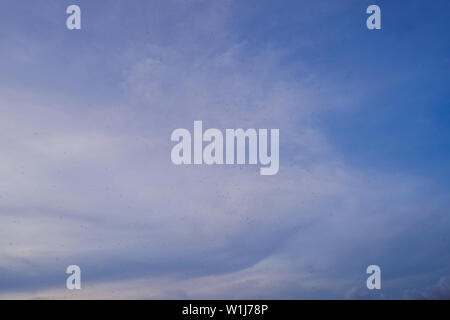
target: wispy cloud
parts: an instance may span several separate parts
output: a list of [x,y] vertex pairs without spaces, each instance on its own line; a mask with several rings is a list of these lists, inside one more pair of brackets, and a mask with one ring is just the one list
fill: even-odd
[[[361,107],[364,92],[371,91],[361,82],[333,82],[333,75],[319,73],[303,58],[300,75],[292,75],[285,63],[288,50],[266,46],[255,52],[250,35],[232,34],[236,2],[175,1],[155,4],[174,24],[161,19],[110,27],[114,30],[125,28],[116,36],[121,39],[141,27],[144,31],[135,46],[122,48],[107,37],[92,48],[85,48],[77,63],[101,61],[97,48],[111,52],[95,70],[79,70],[72,76],[77,88],[87,87],[81,96],[69,90],[57,93],[27,85],[12,84],[1,87],[0,110],[0,175],[0,298],[330,298],[351,297],[365,282],[365,268],[374,262],[386,268],[386,297],[397,297],[401,289],[392,281],[401,276],[390,271],[400,261],[422,256],[420,252],[405,252],[406,241],[429,216],[441,217],[447,204],[441,192],[429,195],[433,184],[420,177],[387,174],[381,170],[355,167],[345,161],[316,119],[326,117],[331,108],[350,110]],[[227,128],[281,128],[281,167],[278,176],[261,178],[254,167],[174,167],[170,160],[170,132],[176,128],[192,126],[194,120],[203,120],[206,127]],[[76,293],[65,291],[65,267],[76,263],[83,269],[83,289]],[[124,15],[118,8],[129,7],[116,3],[96,22],[90,22],[95,34]],[[91,74],[119,91],[99,99],[86,82]],[[70,76],[67,72],[51,70],[61,78]],[[313,39],[305,39],[303,46],[315,46]],[[38,69],[44,71],[48,63],[43,63]],[[359,89],[349,95],[349,87]],[[63,46],[54,54],[66,52]]]

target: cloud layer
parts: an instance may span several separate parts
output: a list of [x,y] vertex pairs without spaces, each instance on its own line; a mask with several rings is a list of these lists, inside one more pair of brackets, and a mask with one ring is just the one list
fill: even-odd
[[[426,288],[449,272],[449,238],[446,234],[448,200],[446,192],[424,177],[386,172],[380,169],[351,166],[316,119],[326,118],[329,112],[348,112],[363,108],[365,99],[374,88],[352,80],[336,82],[334,72],[321,73],[314,66],[314,58],[303,58],[286,66],[286,60],[294,49],[256,42],[249,34],[236,33],[235,16],[247,12],[235,2],[176,1],[152,3],[164,17],[113,1],[103,12],[97,5],[80,3],[87,13],[86,31],[72,40],[79,46],[79,54],[67,59],[61,59],[73,46],[60,38],[60,31],[55,31],[46,48],[34,43],[35,35],[19,27],[4,46],[12,50],[10,72],[20,78],[0,87],[0,235],[0,298],[381,298],[411,297],[410,290]],[[207,128],[280,128],[280,172],[274,177],[260,176],[256,166],[174,166],[170,160],[170,133],[177,128],[191,128],[194,120],[202,120]],[[379,264],[383,271],[383,294],[366,292],[365,287],[365,268],[371,264]],[[65,267],[78,264],[83,271],[83,290],[74,293],[65,290]],[[28,65],[32,80],[40,70],[43,82],[25,81],[20,75],[24,65]],[[339,13],[341,8],[309,4],[315,13]],[[314,53],[320,46],[306,36],[299,45]],[[43,50],[56,59],[54,65],[41,56]],[[134,15],[132,20],[123,12],[127,7]],[[434,298],[434,292],[415,295]],[[13,44],[26,43],[30,50],[21,51],[23,46]],[[47,17],[49,25],[56,25],[55,18]],[[89,16],[95,12],[100,15],[95,20]],[[48,12],[58,11],[56,3]]]

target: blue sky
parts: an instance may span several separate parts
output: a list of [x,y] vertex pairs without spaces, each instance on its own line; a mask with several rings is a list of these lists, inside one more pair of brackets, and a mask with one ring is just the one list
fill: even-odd
[[[450,298],[449,180],[450,176],[449,47],[449,5],[447,1],[286,1],[115,1],[1,1],[0,8],[0,106],[0,298],[208,298],[345,299]],[[195,119],[210,128],[280,128],[280,172],[275,176],[263,178],[253,166],[210,167],[206,166],[176,167],[170,162],[171,132],[178,128],[191,128]],[[76,293],[65,289],[65,267],[77,263],[83,271],[82,290]],[[365,289],[366,269],[371,263],[382,266],[382,290],[375,292]],[[69,31],[65,27],[67,5],[78,4],[82,10],[82,31]],[[365,27],[366,7],[378,3],[382,13],[382,31],[370,31]]]

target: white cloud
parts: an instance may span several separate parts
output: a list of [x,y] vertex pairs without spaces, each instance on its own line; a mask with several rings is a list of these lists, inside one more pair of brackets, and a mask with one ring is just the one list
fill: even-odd
[[[174,42],[141,45],[116,65],[124,66],[124,79],[116,79],[126,91],[122,101],[110,101],[110,105],[92,104],[89,100],[64,95],[31,93],[22,88],[14,91],[3,89],[0,125],[2,152],[0,156],[0,227],[3,241],[0,245],[0,267],[2,271],[3,298],[73,298],[73,294],[53,288],[64,274],[65,264],[80,264],[91,278],[87,278],[82,292],[74,294],[81,298],[153,298],[157,297],[238,298],[317,295],[338,297],[360,280],[350,275],[326,275],[343,269],[350,259],[363,259],[368,250],[378,251],[373,245],[387,243],[397,234],[427,214],[427,206],[420,202],[418,187],[422,182],[412,177],[393,177],[354,169],[345,164],[329,144],[323,132],[312,124],[311,115],[326,112],[325,103],[332,99],[352,108],[358,97],[340,94],[340,83],[333,84],[306,68],[304,79],[294,80],[281,69],[281,53],[270,48],[250,56],[246,42],[232,37],[229,31],[229,7],[225,4],[212,4],[204,12],[185,6],[174,15],[186,16],[172,29]],[[170,160],[170,134],[173,129],[191,126],[194,120],[203,120],[205,126],[223,128],[280,128],[281,144],[281,167],[278,175],[270,178],[259,176],[256,167],[174,167]],[[324,92],[318,84],[328,87]],[[417,197],[417,202],[405,201]]]

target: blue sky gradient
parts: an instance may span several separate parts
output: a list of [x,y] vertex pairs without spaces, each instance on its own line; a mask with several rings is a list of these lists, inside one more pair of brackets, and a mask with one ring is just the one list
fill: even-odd
[[[0,11],[0,167],[0,299],[140,298],[335,299],[383,299],[450,298],[449,182],[450,178],[450,74],[449,1],[400,1],[215,1],[193,0],[148,1],[25,1],[1,0]],[[262,177],[255,166],[174,166],[170,160],[170,133],[176,128],[192,128],[194,120],[202,120],[206,128],[280,128],[280,171],[276,176]],[[83,289],[77,292],[65,290],[66,266],[78,264],[83,271]],[[368,291],[365,285],[367,265],[378,264],[382,270],[382,291]],[[82,30],[70,31],[65,28],[67,5],[78,4],[82,10]],[[365,9],[373,3],[382,7],[382,30],[367,30]]]

